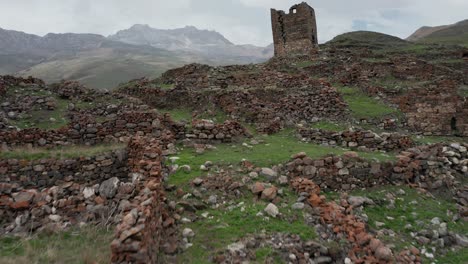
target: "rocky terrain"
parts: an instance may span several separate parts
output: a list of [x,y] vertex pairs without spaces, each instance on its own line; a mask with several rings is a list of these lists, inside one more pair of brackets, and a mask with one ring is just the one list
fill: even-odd
[[[191,64],[169,70],[155,78],[140,78],[123,83],[111,91],[94,90],[74,80],[49,84],[38,78],[0,75],[0,263],[357,263],[465,263],[468,258],[468,78],[468,65],[465,46],[413,43],[380,33],[360,31],[343,35],[321,46],[312,59],[299,56],[274,58],[264,63],[244,65],[218,66]],[[124,44],[93,35],[86,46],[118,45],[149,44],[161,48],[163,40],[147,38],[124,31],[112,37],[132,44]],[[41,38],[26,36],[31,41],[44,41],[52,36]],[[70,53],[85,52],[71,45]],[[154,31],[146,26],[137,26],[142,30]],[[232,45],[221,38],[223,45]]]

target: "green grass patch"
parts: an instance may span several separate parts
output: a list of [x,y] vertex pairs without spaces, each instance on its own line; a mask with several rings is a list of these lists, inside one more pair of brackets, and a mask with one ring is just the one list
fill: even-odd
[[119,149],[123,149],[127,146],[124,144],[113,144],[109,145],[85,146],[72,146],[58,147],[53,149],[35,148],[16,148],[12,150],[0,152],[0,159],[14,159],[35,160],[52,158],[55,159],[64,159],[82,157],[88,157],[115,150]]
[[449,251],[445,256],[439,257],[435,259],[435,263],[448,264],[465,264],[468,259],[468,248],[460,248],[462,249],[451,251]]
[[56,97],[56,106],[54,110],[33,109],[27,113],[27,116],[18,120],[13,121],[12,124],[22,129],[35,127],[48,130],[51,129],[57,129],[67,125],[68,121],[66,117],[68,110],[68,105],[70,101]]
[[315,65],[318,63],[314,61],[302,61],[297,63],[296,62],[296,66],[299,68],[305,68],[310,66]]
[[[372,206],[366,206],[364,210],[369,219],[369,225],[374,228],[377,228],[375,224],[376,221],[384,223],[383,228],[391,229],[397,233],[396,237],[388,237],[389,242],[395,243],[398,249],[402,249],[406,246],[409,246],[411,241],[415,240],[411,238],[410,233],[421,229],[417,222],[422,221],[426,224],[430,224],[430,220],[436,217],[440,218],[442,222],[446,222],[450,231],[464,234],[468,233],[468,225],[461,222],[453,222],[451,217],[447,216],[447,209],[455,213],[457,210],[455,203],[444,197],[439,197],[433,198],[420,193],[416,190],[405,186],[386,186],[371,190],[356,191],[351,194],[365,196],[371,198],[377,204]],[[395,194],[400,189],[404,190],[405,194],[400,194],[396,195],[395,204],[395,208],[391,209],[387,208],[388,202],[383,199],[386,193],[391,192]],[[413,228],[409,229],[404,228],[407,224],[411,224]]]
[[[201,154],[195,153],[193,149],[184,149],[176,155],[181,159],[177,163],[180,165],[191,165],[192,171],[188,174],[182,171],[170,176],[169,183],[178,185],[186,182],[202,174],[198,167],[207,161],[211,161],[217,164],[224,165],[229,165],[238,164],[244,159],[254,163],[257,166],[271,166],[288,161],[292,155],[301,152],[305,152],[312,158],[319,158],[328,154],[340,155],[349,150],[345,149],[322,146],[304,142],[297,139],[293,130],[285,130],[281,132],[273,135],[260,135],[256,138],[265,142],[255,145],[251,148],[246,147],[239,143],[235,144],[224,144],[216,145],[217,150],[211,150]],[[358,152],[361,157],[368,159],[376,159],[380,161],[387,161],[395,159],[394,155],[377,152]]]
[[463,85],[459,87],[458,92],[460,96],[464,97],[468,97],[468,85]]
[[466,137],[462,137],[444,136],[414,136],[412,137],[414,141],[420,144],[427,144],[446,143],[450,143],[461,142],[468,143],[468,138]]
[[345,124],[329,121],[319,121],[319,122],[312,124],[312,128],[321,129],[321,130],[330,131],[335,131],[335,132],[347,130],[350,127]]
[[266,263],[267,259],[273,259],[273,263],[278,264],[283,263],[283,262],[276,252],[270,247],[264,247],[256,250],[255,254],[256,258],[256,262],[254,263]]
[[381,118],[392,114],[396,114],[400,113],[397,110],[392,108],[373,98],[366,95],[360,91],[356,88],[346,87],[340,87],[339,90],[348,104],[351,110],[354,117],[360,119],[366,119]]
[[176,121],[185,121],[190,122],[192,119],[192,113],[190,109],[186,108],[178,108],[176,109],[161,109],[160,112],[165,113],[169,113],[173,120]]
[[[298,234],[302,239],[307,240],[315,239],[317,236],[313,227],[306,224],[304,219],[303,212],[299,210],[294,210],[289,207],[285,208],[279,206],[279,211],[285,216],[274,218],[265,218],[265,216],[257,216],[257,213],[262,212],[268,203],[261,201],[256,202],[252,201],[253,197],[243,200],[244,204],[232,209],[210,209],[199,213],[201,219],[199,221],[186,225],[195,232],[195,236],[193,240],[193,247],[190,248],[180,256],[181,263],[206,263],[215,251],[224,250],[229,244],[233,243],[248,234],[258,234],[262,232],[269,234],[282,232],[282,233]],[[265,251],[260,251],[260,257],[266,257],[272,254],[267,248]],[[204,218],[200,215],[205,212],[209,213],[208,218]],[[239,204],[240,200],[235,203]]]
[[176,86],[173,84],[161,84],[159,85],[161,89],[166,90],[170,90],[174,88]]
[[6,237],[0,238],[0,263],[9,264],[50,263],[108,263],[110,258],[110,244],[114,236],[113,230],[107,230],[103,228],[89,227],[78,230],[68,231],[51,234],[41,233],[28,238],[18,238]]
[[212,120],[216,123],[223,123],[227,120],[229,120],[229,117],[224,112],[219,109],[214,109],[216,110],[209,111],[205,111],[201,114],[197,116],[197,119],[207,119]]

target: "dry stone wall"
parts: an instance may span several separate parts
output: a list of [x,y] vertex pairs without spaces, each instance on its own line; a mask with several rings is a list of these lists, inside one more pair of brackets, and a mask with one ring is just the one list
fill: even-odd
[[181,131],[174,131],[171,129],[181,129],[170,120],[154,112],[128,112],[119,115],[114,119],[101,122],[97,122],[91,118],[84,117],[71,123],[67,126],[56,130],[46,130],[35,128],[10,131],[0,131],[0,143],[9,147],[15,147],[27,145],[35,147],[51,147],[61,145],[84,144],[93,145],[105,142],[124,141],[134,135],[145,135],[150,134],[161,139],[166,142],[170,142]]
[[397,133],[385,133],[377,134],[371,131],[361,130],[357,130],[355,131],[351,130],[339,132],[327,131],[318,129],[303,127],[298,127],[297,132],[299,138],[305,141],[334,146],[338,146],[347,147],[352,149],[371,150],[381,150],[389,152],[394,151],[400,151],[406,149],[415,145],[411,137]]
[[250,135],[248,131],[238,122],[229,120],[224,122],[223,124],[216,124],[210,120],[194,120],[192,123],[192,129],[187,133],[185,137],[198,143],[227,143],[239,138],[249,137]]
[[12,159],[0,160],[0,180],[2,183],[1,193],[18,191],[24,188],[39,188],[56,185],[70,179],[77,183],[84,183],[102,180],[106,180],[113,177],[124,178],[128,176],[127,163],[127,151],[123,149],[90,157],[82,157],[71,159],[52,159],[30,160]]
[[319,159],[312,159],[304,153],[300,153],[294,156],[291,162],[286,165],[287,173],[289,178],[293,178],[297,177],[309,179],[316,183],[321,189],[333,191],[342,190],[347,191],[360,188],[377,186],[390,183],[383,175],[390,175],[392,168],[391,164],[383,164],[376,162],[370,162],[360,158],[355,153],[351,152],[341,156],[336,156],[332,155]]
[[159,252],[161,247],[165,244],[169,242],[168,236],[173,231],[175,220],[169,217],[169,210],[165,202],[164,190],[162,184],[162,180],[164,176],[162,152],[159,145],[159,141],[153,139],[136,137],[129,144],[129,162],[131,169],[138,177],[136,185],[136,195],[127,208],[122,213],[123,217],[121,223],[117,226],[115,238],[111,245],[112,255],[111,263],[157,263],[160,259]]
[[0,234],[31,232],[45,230],[58,230],[85,223],[91,223],[114,224],[119,218],[115,218],[132,196],[134,185],[128,178],[128,171],[126,150],[119,150],[92,157],[60,160],[47,159],[34,161],[18,160],[14,159],[0,160],[0,213],[2,217],[0,221]]
[[405,95],[399,98],[400,109],[406,114],[409,127],[416,131],[422,131],[426,134],[431,135],[455,135],[468,136],[468,100],[457,94],[457,84],[452,81],[441,81],[436,85],[428,87],[424,89],[416,89],[409,92]]

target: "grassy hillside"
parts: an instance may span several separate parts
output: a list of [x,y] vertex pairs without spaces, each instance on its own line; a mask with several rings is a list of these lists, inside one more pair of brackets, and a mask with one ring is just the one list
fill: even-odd
[[173,54],[164,52],[160,53],[150,53],[146,54],[142,53],[131,53],[132,51],[125,52],[109,48],[101,48],[101,49],[89,52],[84,52],[74,57],[68,58],[59,58],[55,60],[51,60],[34,66],[19,73],[23,76],[34,76],[43,79],[47,82],[57,82],[63,79],[68,79],[77,80],[92,88],[103,89],[113,89],[120,83],[133,79],[143,77],[156,77],[161,73],[168,69],[186,64],[186,57],[177,57]]
[[468,20],[465,20],[445,28],[434,32],[418,40],[419,42],[430,43],[448,44],[463,45],[468,46]]
[[397,37],[381,33],[368,31],[356,31],[342,34],[337,36],[326,44],[336,45],[343,46],[369,46],[376,47],[399,46],[404,46],[410,44],[406,41]]

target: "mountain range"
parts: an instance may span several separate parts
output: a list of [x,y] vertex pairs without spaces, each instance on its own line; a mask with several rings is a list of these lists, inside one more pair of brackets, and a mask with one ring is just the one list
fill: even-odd
[[[12,30],[0,29],[0,75],[11,74],[26,76],[33,76],[43,79],[48,82],[55,82],[65,79],[77,80],[92,88],[105,89],[112,89],[120,83],[145,76],[151,78],[156,77],[166,70],[194,62],[215,65],[243,64],[264,62],[273,56],[274,51],[273,44],[266,47],[259,47],[251,45],[235,45],[218,32],[198,29],[192,26],[175,29],[158,29],[145,25],[137,24],[127,29],[119,31],[115,34],[107,37],[95,34],[77,34],[73,33],[59,34],[50,33],[44,36],[40,36]],[[464,45],[468,47],[468,19],[454,24],[435,27],[423,27],[419,29],[405,40],[383,34],[378,34],[366,32],[354,32],[338,36],[328,43],[345,43],[354,37],[354,43],[361,42],[371,44],[370,39],[378,40],[382,38],[393,45],[404,45],[411,42],[420,43],[435,43]]]
[[48,34],[43,37],[18,31],[0,29],[0,74],[13,74],[25,76],[30,75],[41,78],[48,82],[55,82],[64,79],[78,80],[91,87],[102,89],[106,88],[110,89],[125,81],[145,76],[153,78],[168,69],[194,62],[216,65],[258,63],[266,61],[273,56],[273,46],[263,47],[258,47],[251,45],[236,45],[232,43],[219,33],[214,31],[202,30],[190,26],[178,29],[164,30],[152,28],[147,25],[134,25],[128,29],[120,31],[108,37],[94,34],[76,34],[72,33],[60,34]]

